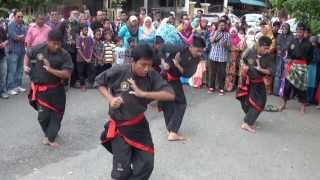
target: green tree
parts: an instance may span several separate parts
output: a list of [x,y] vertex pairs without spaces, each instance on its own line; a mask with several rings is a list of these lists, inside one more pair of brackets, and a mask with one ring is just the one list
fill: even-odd
[[288,11],[291,16],[295,18],[300,22],[302,22],[306,24],[310,27],[313,32],[317,34],[320,33],[320,5],[319,0],[271,0],[272,6],[278,10],[280,10],[284,9]]

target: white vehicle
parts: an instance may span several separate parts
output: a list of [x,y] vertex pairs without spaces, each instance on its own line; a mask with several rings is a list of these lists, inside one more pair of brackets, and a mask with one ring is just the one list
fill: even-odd
[[258,32],[260,29],[260,23],[263,18],[263,15],[261,14],[255,14],[251,13],[249,14],[245,14],[244,16],[246,19],[246,21],[249,27],[256,29]]
[[287,22],[290,26],[290,28],[291,32],[295,33],[296,31],[296,30],[298,23],[295,18],[293,18],[286,21],[286,24]]
[[209,24],[209,25],[213,23],[217,23],[219,20],[219,16],[218,15],[204,14],[202,15],[202,19],[207,19]]
[[[221,17],[225,15],[225,13],[209,13],[202,16],[207,19],[208,19],[209,23],[211,21],[209,20],[217,22],[219,19]],[[236,14],[229,13],[228,16],[232,24],[239,23],[240,25],[240,18],[235,15]]]

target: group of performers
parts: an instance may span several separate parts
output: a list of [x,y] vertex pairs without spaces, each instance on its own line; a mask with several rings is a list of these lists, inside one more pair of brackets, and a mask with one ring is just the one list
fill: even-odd
[[[101,74],[96,78],[95,85],[109,104],[109,118],[101,135],[101,143],[107,150],[113,154],[113,165],[111,177],[117,180],[147,180],[151,176],[154,165],[154,148],[149,125],[144,113],[147,109],[149,103],[155,100],[159,102],[159,108],[163,113],[168,134],[166,138],[170,141],[185,140],[185,137],[178,133],[187,107],[186,99],[180,77],[191,77],[196,71],[205,47],[205,41],[200,37],[195,36],[191,45],[169,55],[161,61],[162,75],[153,68],[154,50],[148,45],[139,45],[132,52],[133,62],[130,64],[116,65]],[[29,75],[32,83],[29,97],[30,103],[38,112],[38,119],[44,133],[43,144],[58,147],[55,139],[59,131],[64,113],[66,100],[64,81],[70,77],[73,67],[71,57],[61,46],[62,36],[60,32],[52,30],[49,34],[49,39],[47,43],[36,46],[27,53],[24,64],[25,70]],[[255,122],[264,109],[267,99],[267,95],[263,77],[267,75],[273,75],[275,70],[274,64],[268,50],[272,42],[270,38],[262,36],[256,46],[245,50],[241,62],[241,82],[235,97],[240,101],[245,115],[241,128],[252,133],[256,131]],[[284,103],[280,108],[285,109],[285,103],[296,94],[302,105],[300,110],[304,112],[306,87],[305,86],[306,66],[310,58],[311,46],[307,40],[303,39],[304,26],[299,25],[297,29],[297,39],[290,44],[288,55],[289,61],[287,69],[286,82],[286,88],[284,92]]]

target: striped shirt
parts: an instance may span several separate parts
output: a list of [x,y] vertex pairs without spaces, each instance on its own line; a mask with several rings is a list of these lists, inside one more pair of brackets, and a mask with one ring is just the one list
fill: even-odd
[[113,42],[104,42],[104,63],[107,64],[113,63],[113,53],[116,46],[115,45]]
[[230,34],[227,32],[218,32],[218,34],[215,40],[217,41],[213,43],[212,42],[212,47],[210,52],[209,59],[216,62],[227,62],[229,58],[229,49],[224,47],[221,43],[224,42],[226,42],[227,46],[230,46]]

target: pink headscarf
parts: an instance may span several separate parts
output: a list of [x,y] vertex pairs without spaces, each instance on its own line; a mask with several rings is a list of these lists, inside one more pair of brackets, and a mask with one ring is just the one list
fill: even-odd
[[192,28],[191,23],[189,20],[184,20],[183,23],[183,29],[180,33],[179,31],[179,34],[181,38],[185,44],[190,45],[192,44],[193,36]]
[[[233,28],[230,28],[229,33],[230,31],[231,46],[235,47],[236,46],[241,42],[241,40],[239,36],[238,35],[238,31],[235,27],[231,27]],[[236,34],[231,33],[233,32],[236,32]]]

